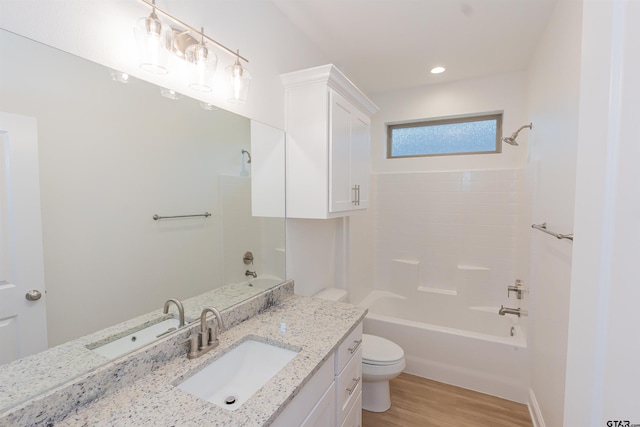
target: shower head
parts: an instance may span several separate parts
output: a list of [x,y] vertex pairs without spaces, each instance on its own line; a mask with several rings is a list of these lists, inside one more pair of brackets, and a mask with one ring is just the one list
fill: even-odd
[[516,141],[516,139],[520,131],[526,128],[532,129],[532,123],[528,124],[530,125],[526,125],[522,126],[509,137],[504,137],[503,136],[502,141],[506,143],[514,146],[518,146],[519,145]]

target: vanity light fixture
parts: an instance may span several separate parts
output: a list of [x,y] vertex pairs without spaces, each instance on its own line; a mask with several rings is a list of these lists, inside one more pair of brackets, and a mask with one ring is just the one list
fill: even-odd
[[182,98],[182,94],[179,93],[174,90],[165,88],[161,88],[160,92],[163,97],[173,100],[177,100]]
[[197,43],[189,45],[185,51],[185,58],[189,64],[189,87],[195,90],[203,92],[210,92],[212,89],[213,73],[214,75],[217,65],[218,59],[214,52],[210,51],[207,47],[204,40],[204,31],[201,27],[201,41]]
[[201,109],[209,111],[213,111],[218,110],[218,106],[217,108],[215,105],[205,102],[200,102],[199,104]]
[[[218,59],[212,48],[214,46],[218,49],[234,56],[235,64],[226,67],[231,94],[229,98],[229,102],[240,103],[246,103],[251,76],[247,70],[242,66],[241,61],[248,63],[247,59],[213,39],[204,34],[204,28],[198,30],[155,5],[155,0],[138,0],[152,9],[150,15],[139,19],[134,28],[140,56],[140,67],[147,71],[158,73],[169,73],[169,57],[184,59],[188,64],[188,72],[187,83],[191,89],[206,92],[212,91]],[[164,23],[159,19],[159,15],[171,21],[171,25]]]
[[130,82],[132,77],[128,74],[120,71],[110,69],[110,75],[112,80],[120,83],[124,83],[125,84]]
[[140,59],[140,67],[146,71],[157,74],[167,74],[169,68],[170,50],[172,43],[171,33],[169,29],[169,25],[161,21],[156,13],[155,0],[152,0],[151,6],[152,10],[149,16],[138,19],[134,27],[134,31]]
[[249,71],[240,64],[240,58],[239,51],[236,54],[236,60],[234,64],[227,67],[226,68],[228,82],[231,92],[228,101],[234,103],[240,103],[244,104],[247,100],[249,87],[251,78]]

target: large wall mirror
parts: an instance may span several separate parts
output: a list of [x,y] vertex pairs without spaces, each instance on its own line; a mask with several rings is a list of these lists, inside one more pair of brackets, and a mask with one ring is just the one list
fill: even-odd
[[[49,348],[163,307],[168,297],[183,300],[215,289],[248,281],[247,269],[275,284],[285,280],[284,180],[269,183],[269,188],[260,191],[260,206],[252,205],[252,175],[254,170],[284,163],[284,151],[264,149],[272,144],[283,146],[283,132],[226,111],[210,107],[187,97],[172,99],[161,96],[161,88],[135,78],[125,84],[112,79],[109,70],[104,67],[0,29],[0,112],[36,118],[44,274],[46,294],[38,303],[46,303],[46,324]],[[195,215],[209,212],[210,216],[154,220],[153,216]],[[242,258],[247,250],[254,254],[253,264],[246,265]],[[11,235],[6,216],[2,216],[4,237]],[[10,248],[3,243],[2,256],[10,260]],[[0,322],[11,323],[8,314],[0,312]],[[267,137],[267,145],[255,143],[258,135]],[[0,262],[6,275],[11,262]],[[11,340],[9,335],[0,329],[0,339]]]

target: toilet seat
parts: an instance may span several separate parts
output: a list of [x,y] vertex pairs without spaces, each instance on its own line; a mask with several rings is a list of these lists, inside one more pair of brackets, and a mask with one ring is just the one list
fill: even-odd
[[362,337],[363,340],[362,345],[363,352],[362,357],[363,364],[379,366],[388,366],[400,363],[404,358],[404,352],[402,348],[395,343],[391,341],[381,337],[367,334],[363,334]]

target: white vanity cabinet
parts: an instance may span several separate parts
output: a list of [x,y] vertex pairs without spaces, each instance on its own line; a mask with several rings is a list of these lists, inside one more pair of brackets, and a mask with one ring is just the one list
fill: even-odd
[[281,75],[285,90],[285,105],[287,208],[287,217],[324,219],[344,216],[369,206],[370,156],[370,117],[379,109],[332,64]]
[[293,399],[271,425],[273,427],[362,427],[362,352],[361,347],[363,326],[361,321],[357,326]]
[[336,403],[336,427],[361,427],[362,403],[362,323],[360,323],[349,336],[345,339],[336,352],[335,363]]

